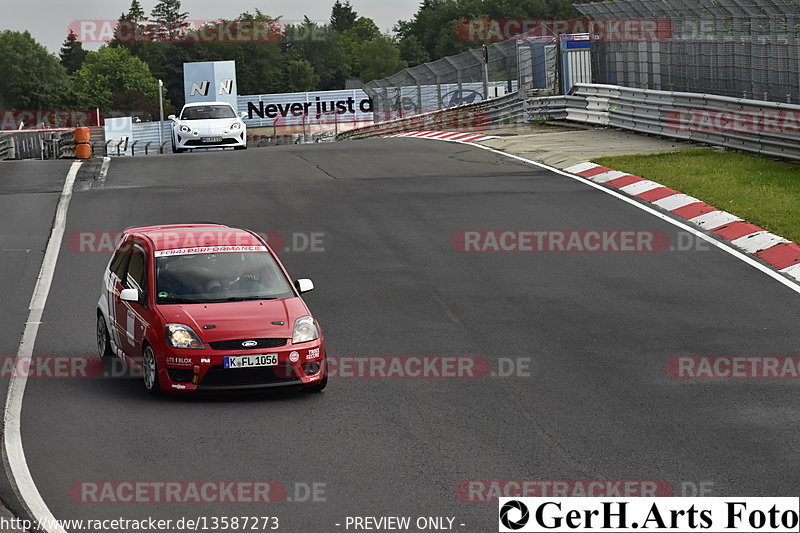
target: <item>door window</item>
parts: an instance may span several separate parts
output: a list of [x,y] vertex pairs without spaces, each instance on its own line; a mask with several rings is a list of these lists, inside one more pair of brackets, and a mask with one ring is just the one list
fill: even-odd
[[124,283],[124,287],[130,289],[137,289],[142,297],[143,302],[147,284],[146,281],[146,262],[145,253],[138,249],[134,249],[130,255],[130,259],[127,270]]
[[131,247],[129,243],[121,247],[115,254],[109,266],[109,270],[116,275],[119,280],[123,280],[125,271],[131,254],[130,253]]

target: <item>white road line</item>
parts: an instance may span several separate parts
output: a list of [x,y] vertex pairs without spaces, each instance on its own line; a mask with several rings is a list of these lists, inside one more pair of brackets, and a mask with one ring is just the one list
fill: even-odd
[[21,436],[21,415],[22,403],[27,380],[26,372],[17,372],[32,358],[35,341],[51,285],[65,229],[67,213],[75,180],[82,163],[75,161],[69,169],[57,207],[55,218],[41,267],[29,306],[29,312],[14,364],[15,370],[10,380],[4,413],[3,455],[5,469],[9,476],[9,480],[18,497],[33,519],[42,525],[40,530],[49,533],[67,533],[65,529],[56,523],[53,515],[42,498],[33,480],[26,461]]
[[103,181],[105,181],[109,167],[111,159],[110,157],[104,157],[103,160],[98,178],[98,180]]
[[527,163],[550,171],[563,176],[571,178],[619,199],[690,233],[704,240],[766,274],[800,295],[800,285],[754,259],[734,248],[728,243],[717,240],[713,238],[682,220],[676,219],[627,196],[611,188],[593,182],[588,179],[536,161],[478,144],[471,144],[472,146]]

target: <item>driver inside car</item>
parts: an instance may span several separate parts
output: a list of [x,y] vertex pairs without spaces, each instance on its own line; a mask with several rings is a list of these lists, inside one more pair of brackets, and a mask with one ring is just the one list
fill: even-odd
[[206,291],[211,294],[231,289],[240,290],[257,289],[263,287],[260,281],[260,275],[254,271],[253,267],[247,259],[249,254],[216,254],[208,256],[209,273],[211,278],[206,285]]

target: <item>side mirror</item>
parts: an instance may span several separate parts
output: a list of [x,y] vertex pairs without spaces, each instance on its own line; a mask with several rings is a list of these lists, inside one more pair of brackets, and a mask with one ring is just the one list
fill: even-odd
[[140,298],[139,297],[139,291],[136,289],[123,289],[120,294],[120,298],[122,301],[135,302],[139,302]]
[[168,120],[175,121],[177,117],[175,116],[177,115],[170,115],[166,118],[168,118]]
[[245,119],[248,115],[248,113],[246,112],[241,112],[239,115],[241,119]]
[[295,281],[295,286],[299,293],[303,294],[314,290],[314,285],[311,279],[299,279]]

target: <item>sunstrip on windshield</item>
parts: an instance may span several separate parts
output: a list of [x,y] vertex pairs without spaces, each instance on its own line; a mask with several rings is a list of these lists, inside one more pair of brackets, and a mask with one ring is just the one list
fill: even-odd
[[160,257],[182,255],[188,255],[216,253],[236,253],[259,252],[267,252],[267,247],[259,245],[252,246],[226,246],[204,247],[185,248],[181,249],[161,250],[155,252],[155,257]]

